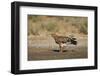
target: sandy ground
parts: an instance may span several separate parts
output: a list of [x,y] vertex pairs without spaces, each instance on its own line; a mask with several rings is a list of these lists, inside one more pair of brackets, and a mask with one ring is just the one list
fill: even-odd
[[69,45],[65,47],[63,52],[59,52],[59,47],[58,46],[52,38],[50,38],[44,39],[46,38],[41,39],[35,38],[36,39],[32,38],[34,39],[29,39],[28,44],[28,59],[29,61],[36,60],[48,60],[63,59],[77,59],[82,58],[80,59],[87,58],[88,57],[88,53],[87,48],[88,50],[87,42],[87,38],[79,38],[78,40],[78,44],[77,45],[73,45],[67,44]]

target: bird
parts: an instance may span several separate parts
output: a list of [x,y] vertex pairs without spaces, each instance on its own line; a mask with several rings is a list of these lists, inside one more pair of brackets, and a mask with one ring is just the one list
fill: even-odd
[[60,36],[54,33],[55,34],[51,34],[51,35],[55,41],[55,43],[59,45],[60,51],[61,52],[63,52],[64,47],[67,46],[67,43],[74,44],[72,45],[77,45],[77,40],[74,36],[70,35],[69,37],[67,36]]

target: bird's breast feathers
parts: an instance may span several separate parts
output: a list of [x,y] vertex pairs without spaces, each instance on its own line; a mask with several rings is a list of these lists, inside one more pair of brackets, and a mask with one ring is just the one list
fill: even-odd
[[62,47],[67,46],[66,43],[61,43],[61,45]]

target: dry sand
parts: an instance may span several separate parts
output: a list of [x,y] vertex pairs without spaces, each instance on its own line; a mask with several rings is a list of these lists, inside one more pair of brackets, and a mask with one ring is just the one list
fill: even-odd
[[63,59],[77,59],[81,58],[81,59],[89,57],[88,56],[88,52],[87,48],[88,50],[87,42],[87,38],[83,37],[85,38],[79,38],[78,40],[78,44],[76,45],[70,45],[69,43],[69,45],[65,47],[63,52],[59,52],[59,49],[58,44],[54,43],[56,42],[51,38],[45,38],[47,39],[43,38],[39,39],[37,38],[29,39],[28,44],[28,59],[29,61],[38,60],[48,60]]

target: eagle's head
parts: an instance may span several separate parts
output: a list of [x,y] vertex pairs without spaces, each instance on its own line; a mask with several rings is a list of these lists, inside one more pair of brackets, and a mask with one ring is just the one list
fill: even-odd
[[55,33],[51,34],[52,38],[53,37],[59,36]]

